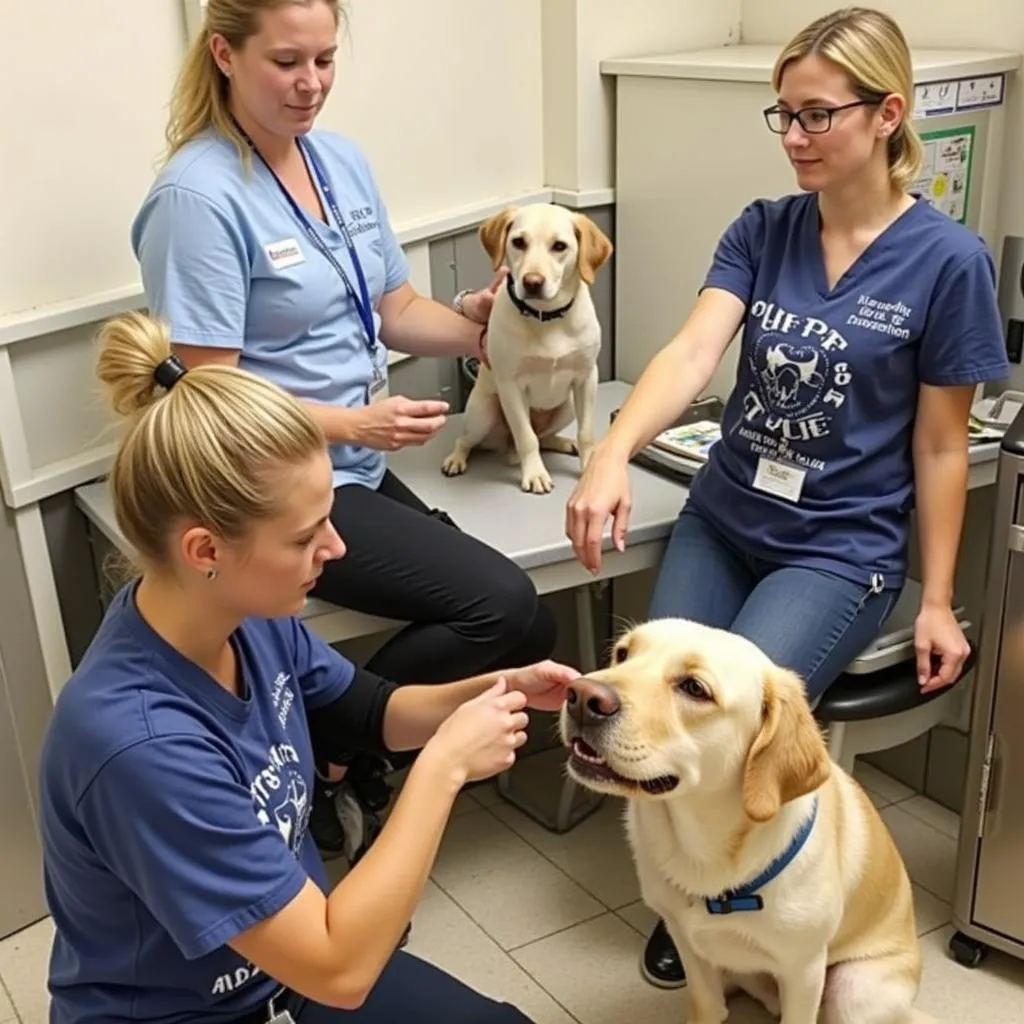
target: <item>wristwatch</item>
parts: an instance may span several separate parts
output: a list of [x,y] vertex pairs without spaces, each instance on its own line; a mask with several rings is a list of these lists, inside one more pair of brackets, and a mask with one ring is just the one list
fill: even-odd
[[465,316],[464,307],[463,305],[465,297],[472,293],[473,289],[463,289],[454,297],[453,304],[453,308],[460,316]]

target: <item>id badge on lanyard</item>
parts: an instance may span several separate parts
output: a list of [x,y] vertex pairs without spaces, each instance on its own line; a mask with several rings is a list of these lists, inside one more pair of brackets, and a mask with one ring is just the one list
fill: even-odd
[[[376,338],[372,306],[365,274],[354,242],[335,199],[333,191],[314,151],[299,139],[297,143],[325,198],[329,209],[343,236],[358,283],[358,289],[354,287],[349,275],[270,166],[264,162],[314,246],[327,260],[342,280],[354,304],[362,326],[371,367],[371,378],[367,396],[368,402],[382,396],[387,383],[386,372],[386,352]],[[284,1020],[279,1024],[289,1024]]]
[[386,384],[384,348],[377,341],[375,333],[372,308],[365,274],[353,240],[335,199],[333,190],[314,151],[299,140],[299,146],[315,176],[333,217],[343,235],[358,282],[359,290],[357,294],[348,275],[312,225],[303,216],[303,221],[313,243],[331,263],[345,284],[356,307],[365,333],[371,365],[371,379],[369,387],[368,400],[372,400],[381,395]]

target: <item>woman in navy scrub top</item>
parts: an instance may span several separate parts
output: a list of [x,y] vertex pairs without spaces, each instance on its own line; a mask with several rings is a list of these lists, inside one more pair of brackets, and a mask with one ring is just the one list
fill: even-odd
[[[116,519],[140,561],[143,574],[115,597],[93,642],[57,699],[41,757],[40,798],[46,892],[56,931],[49,975],[51,1024],[211,1024],[525,1024],[529,1019],[395,947],[421,895],[460,787],[509,768],[525,738],[526,707],[555,710],[577,671],[550,662],[450,683],[399,686],[347,661],[295,618],[318,576],[346,550],[332,522],[333,470],[324,433],[305,407],[272,382],[233,367],[209,366],[188,370],[172,354],[167,329],[144,315],[129,313],[101,330],[98,374],[129,425],[110,474]],[[332,889],[308,829],[315,758],[336,759],[355,749],[380,754],[422,748],[379,837],[356,867]]]
[[[377,651],[368,667],[398,682],[427,682],[533,662],[551,654],[556,624],[527,575],[500,553],[463,533],[427,508],[386,466],[386,452],[429,441],[445,422],[446,403],[383,397],[389,349],[422,356],[478,355],[494,292],[487,289],[459,297],[462,315],[416,293],[408,280],[409,266],[393,232],[371,168],[355,142],[313,126],[333,84],[341,7],[338,0],[211,0],[172,97],[168,161],[145,199],[131,232],[150,311],[168,322],[176,352],[187,366],[215,363],[241,366],[272,380],[306,403],[330,441],[336,499],[331,520],[351,544],[352,555],[327,567],[312,594],[348,608],[409,623]],[[389,795],[380,761],[357,757],[339,794],[319,780],[313,830],[322,848],[359,856]],[[336,782],[343,773],[320,766]],[[343,831],[335,811],[336,803],[347,825]],[[415,175],[414,153],[407,172]]]
[[[626,462],[701,395],[736,332],[743,328],[736,381],[724,411],[721,438],[696,478],[673,531],[652,597],[651,617],[681,616],[737,632],[758,644],[773,660],[800,673],[813,703],[872,639],[889,615],[905,581],[911,508],[916,504],[924,589],[914,631],[919,681],[926,691],[954,681],[969,649],[950,607],[967,489],[969,412],[976,385],[1008,376],[991,256],[982,239],[907,190],[920,164],[922,147],[909,118],[913,81],[908,46],[897,24],[880,12],[854,8],[824,16],[798,35],[779,57],[772,77],[778,101],[763,114],[793,165],[801,193],[749,204],[722,235],[696,306],[682,328],[646,370],[567,504],[567,531],[583,564],[599,566],[601,533],[612,515],[614,544],[623,547],[630,507]],[[644,953],[643,972],[657,986],[684,985],[684,967],[662,923],[657,924]]]

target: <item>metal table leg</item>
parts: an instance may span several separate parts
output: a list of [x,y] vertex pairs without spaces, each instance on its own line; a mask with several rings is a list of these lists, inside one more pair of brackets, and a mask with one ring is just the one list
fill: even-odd
[[[604,796],[585,790],[573,781],[567,774],[563,776],[556,811],[554,817],[514,790],[513,779],[517,765],[510,770],[499,775],[497,781],[498,793],[507,801],[549,830],[556,833],[565,833],[578,824],[600,807]],[[595,671],[597,664],[591,583],[576,588],[575,593],[580,670],[585,674]]]

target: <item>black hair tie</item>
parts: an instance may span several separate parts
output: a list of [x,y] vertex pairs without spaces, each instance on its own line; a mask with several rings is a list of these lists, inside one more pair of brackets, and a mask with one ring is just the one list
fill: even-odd
[[154,373],[154,377],[158,385],[169,391],[187,372],[187,368],[178,356],[172,354],[156,366]]

